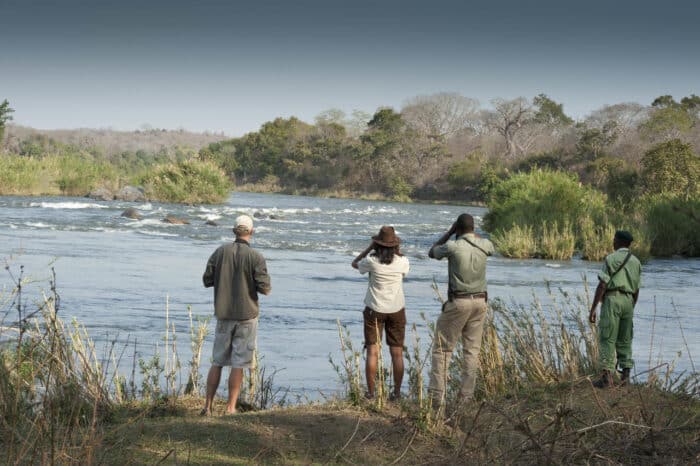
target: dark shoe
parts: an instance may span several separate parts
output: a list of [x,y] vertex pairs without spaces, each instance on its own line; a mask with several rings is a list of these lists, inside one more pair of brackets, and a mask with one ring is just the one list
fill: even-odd
[[374,400],[375,396],[374,394],[369,392],[365,392],[364,397],[367,400]]
[[391,393],[389,397],[389,401],[392,402],[396,402],[401,400],[401,394],[399,393]]
[[203,417],[207,417],[212,416],[212,412],[211,411],[204,408],[200,411],[199,415]]
[[600,379],[594,382],[593,381],[593,386],[600,389],[611,388],[615,385],[614,384],[611,372],[607,370],[604,370],[601,375]]
[[621,372],[621,385],[625,385],[629,383],[630,381],[630,368],[623,368]]

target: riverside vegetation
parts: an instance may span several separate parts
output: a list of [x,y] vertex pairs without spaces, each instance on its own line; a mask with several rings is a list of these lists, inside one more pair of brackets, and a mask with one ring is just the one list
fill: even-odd
[[[64,324],[58,315],[63,314],[54,278],[34,309],[26,308],[23,288],[28,282],[22,271],[13,276],[13,285],[0,299],[4,316],[16,315],[15,331],[0,350],[0,455],[6,463],[113,464],[249,464],[350,463],[372,464],[427,463],[433,464],[496,463],[564,464],[575,463],[691,463],[700,459],[700,378],[691,361],[692,372],[677,373],[672,362],[648,360],[650,371],[634,374],[633,384],[618,390],[596,391],[588,377],[596,371],[597,347],[596,328],[585,321],[588,304],[585,298],[551,292],[547,303],[534,301],[531,306],[507,306],[503,301],[492,302],[485,330],[476,403],[455,407],[456,383],[449,383],[448,405],[458,413],[448,421],[427,402],[424,377],[431,341],[420,341],[414,325],[411,347],[407,351],[408,392],[399,404],[387,402],[390,364],[378,371],[378,397],[369,403],[361,397],[362,355],[340,323],[341,361],[336,365],[345,393],[314,403],[299,398],[290,406],[287,391],[275,389],[272,376],[258,368],[248,373],[242,398],[252,410],[233,417],[202,418],[196,415],[202,403],[199,361],[208,323],[190,316],[191,355],[183,385],[174,327],[165,305],[164,338],[150,359],[132,360],[128,378],[121,370],[123,351],[112,342],[101,356],[80,323]],[[453,364],[450,371],[452,382],[460,368]]]
[[[567,259],[578,252],[583,259],[601,260],[610,249],[610,232],[621,226],[635,233],[635,250],[639,256],[700,256],[697,231],[700,215],[700,97],[694,94],[678,100],[665,94],[646,106],[628,103],[605,105],[577,123],[565,114],[563,106],[542,93],[532,99],[494,99],[486,109],[475,100],[450,92],[408,99],[400,111],[382,107],[372,115],[356,111],[350,117],[335,108],[321,113],[312,125],[293,117],[266,122],[259,130],[237,138],[212,137],[213,141],[190,137],[198,147],[182,145],[119,151],[90,136],[79,140],[57,131],[50,137],[8,125],[4,156],[0,154],[0,194],[49,194],[82,195],[95,187],[142,183],[151,198],[170,202],[221,202],[233,183],[242,190],[382,198],[404,201],[415,199],[486,203],[491,212],[485,222],[503,256]],[[3,131],[11,110],[6,102],[0,120]],[[170,138],[182,143],[181,132],[171,132]],[[148,135],[169,134],[160,130],[147,130]]]

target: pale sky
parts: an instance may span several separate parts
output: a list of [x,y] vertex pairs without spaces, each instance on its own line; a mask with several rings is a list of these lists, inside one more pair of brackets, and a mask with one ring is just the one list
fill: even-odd
[[485,106],[494,97],[534,96],[542,92],[564,104],[565,111],[578,119],[602,105],[631,101],[648,104],[659,94],[673,94],[676,98],[700,92],[700,1],[518,1],[381,1],[282,0],[278,1],[88,0],[0,0],[0,98],[11,101],[16,123],[41,128],[110,127],[127,131],[148,124],[157,128],[222,131],[234,137],[256,129],[264,122],[279,116],[296,116],[309,122],[323,110],[334,107],[350,113],[354,108],[372,112],[382,105],[398,108],[411,96],[447,91],[478,99]]

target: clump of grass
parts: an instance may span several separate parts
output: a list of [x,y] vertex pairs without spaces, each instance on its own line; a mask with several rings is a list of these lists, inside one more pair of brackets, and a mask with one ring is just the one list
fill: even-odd
[[588,217],[584,217],[579,223],[580,249],[582,259],[592,261],[602,261],[606,255],[612,252],[612,243],[616,228],[608,223],[597,225]]
[[220,203],[224,201],[228,195],[231,188],[231,182],[218,165],[212,162],[193,159],[173,164],[159,165],[155,167],[140,180],[144,186],[148,197],[154,200],[166,202],[196,204],[202,203],[207,204]]
[[58,155],[49,155],[39,158],[15,155],[0,155],[0,195],[56,195],[83,196],[96,186],[108,186],[113,187],[119,185],[119,176],[116,169],[108,163],[95,161],[89,154],[75,153],[69,153]]
[[197,318],[197,324],[195,325],[193,320],[192,307],[188,305],[188,313],[190,325],[190,344],[192,356],[189,365],[189,371],[188,380],[185,389],[185,394],[199,394],[201,386],[201,376],[199,370],[203,345],[205,339],[208,334],[208,325],[211,318]]
[[495,247],[504,257],[520,259],[523,259],[536,257],[538,250],[537,240],[532,226],[526,225],[522,226],[518,225],[512,225],[509,229],[496,231],[491,237]]
[[84,328],[75,323],[66,328],[58,317],[59,299],[52,280],[51,294],[44,296],[37,309],[30,312],[25,308],[22,293],[25,282],[22,271],[14,283],[12,306],[16,309],[18,334],[15,345],[0,350],[0,403],[3,413],[0,423],[0,437],[6,460],[11,463],[52,463],[69,461],[91,463],[102,437],[98,424],[110,413],[111,403],[108,391],[108,368],[103,366]]
[[546,223],[543,224],[540,232],[539,251],[541,257],[545,259],[560,260],[569,260],[573,256],[576,240],[572,229],[569,223],[565,221],[560,227],[559,222],[555,221],[550,224]]
[[348,399],[355,405],[359,405],[363,399],[361,382],[362,378],[361,361],[361,353],[354,348],[347,327],[343,326],[338,318],[337,323],[342,360],[341,362],[342,366],[335,363],[329,354],[329,361],[332,366],[338,375],[342,385],[345,387]]

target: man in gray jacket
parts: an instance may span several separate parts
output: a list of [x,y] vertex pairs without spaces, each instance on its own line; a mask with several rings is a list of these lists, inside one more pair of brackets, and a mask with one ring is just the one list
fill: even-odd
[[223,366],[232,366],[228,383],[229,392],[226,414],[236,413],[236,404],[240,391],[244,369],[253,367],[256,346],[259,309],[258,293],[268,295],[272,289],[264,257],[250,246],[249,242],[253,233],[253,221],[248,215],[242,215],[236,218],[233,231],[236,237],[235,242],[220,246],[209,258],[203,278],[204,287],[214,287],[215,316],[217,320],[213,354],[213,363],[207,378],[206,403],[200,415],[211,416],[213,400],[219,385]]

